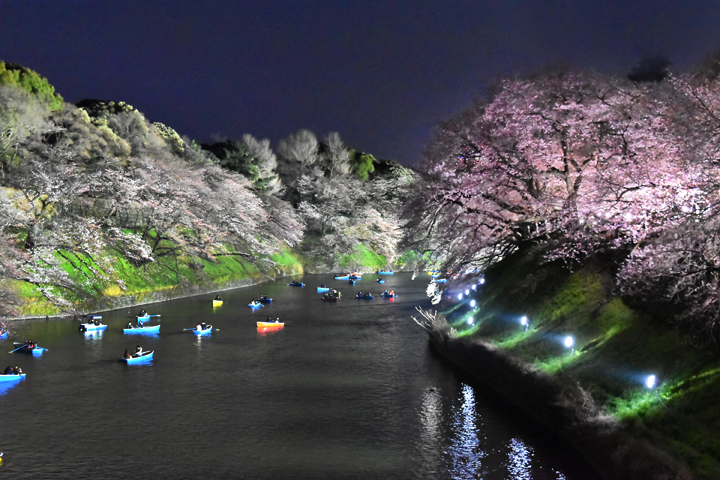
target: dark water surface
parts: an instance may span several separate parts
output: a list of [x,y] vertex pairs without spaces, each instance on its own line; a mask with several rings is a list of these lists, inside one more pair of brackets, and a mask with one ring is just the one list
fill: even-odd
[[[388,277],[385,286],[375,283],[376,275],[367,276],[354,287],[329,276],[305,276],[306,288],[287,287],[288,279],[222,293],[225,305],[212,309],[212,294],[146,306],[150,314],[162,314],[160,335],[152,337],[122,335],[122,327],[133,317],[129,309],[102,313],[104,322],[110,326],[101,336],[78,333],[78,323],[70,320],[30,321],[16,324],[13,338],[0,342],[2,366],[18,363],[28,375],[26,381],[0,392],[0,451],[5,453],[0,478],[138,478],[357,479],[584,479],[592,478],[557,442],[529,428],[510,411],[458,378],[429,351],[426,334],[409,319],[416,305],[426,303],[426,280],[403,274]],[[156,352],[152,364],[130,367],[117,361],[126,348],[133,349],[137,343]],[[31,337],[50,350],[40,357],[10,352],[13,342]],[[337,287],[346,295],[337,305],[321,302],[314,288],[322,282]],[[352,298],[358,290],[377,292],[394,287],[400,298],[363,301]],[[286,322],[284,330],[259,333],[254,322],[276,315]],[[201,318],[221,330],[200,339],[181,329],[193,327]],[[252,312],[247,301],[264,293],[275,299],[273,304]]]

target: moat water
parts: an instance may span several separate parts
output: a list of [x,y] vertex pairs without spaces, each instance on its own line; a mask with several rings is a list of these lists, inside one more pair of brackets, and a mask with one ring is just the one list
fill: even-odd
[[[388,275],[385,285],[376,284],[377,275],[367,275],[354,286],[326,275],[304,276],[305,288],[289,287],[287,279],[221,293],[224,305],[212,308],[212,294],[144,306],[149,313],[161,315],[158,336],[123,335],[122,329],[140,308],[103,312],[102,322],[109,326],[102,334],[80,334],[77,320],[26,321],[14,324],[11,338],[0,341],[2,365],[19,364],[28,378],[14,386],[0,390],[0,452],[4,452],[0,478],[126,478],[369,479],[553,479],[584,480],[596,478],[564,445],[525,422],[511,407],[451,371],[429,349],[426,333],[411,320],[417,305],[426,305],[427,278],[412,280],[409,274]],[[138,345],[156,351],[151,364],[132,366],[117,361],[124,351]],[[31,338],[49,350],[39,357],[10,352],[13,342]],[[315,287],[322,283],[338,288],[344,295],[338,303],[321,302]],[[357,291],[379,292],[390,287],[400,295],[395,299],[355,300]],[[200,319],[220,330],[200,339],[182,329],[194,327]],[[281,330],[259,331],[255,321],[278,316],[286,325]],[[274,299],[271,305],[252,311],[246,304],[263,293]]]

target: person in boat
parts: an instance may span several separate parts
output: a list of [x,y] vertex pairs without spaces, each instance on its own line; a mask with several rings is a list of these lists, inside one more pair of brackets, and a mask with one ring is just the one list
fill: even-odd
[[391,296],[394,296],[394,290],[390,290],[389,293]]
[[219,301],[221,300],[220,295],[217,295],[215,298],[215,300]]
[[22,369],[16,364],[13,369],[13,373],[17,375],[21,374],[22,373]]
[[280,320],[278,316],[274,321],[274,323],[280,323]]
[[147,315],[147,313],[145,309],[142,309],[139,314],[138,316],[141,317],[143,317]]
[[321,284],[321,286],[319,287],[324,288],[328,288],[324,285],[326,284]]
[[201,329],[202,331],[202,323],[198,323],[196,327],[196,330],[200,331]]
[[200,324],[201,330],[203,330],[207,329],[207,325],[205,321],[202,321]]
[[3,373],[5,375],[13,375],[14,373],[14,367],[12,366],[7,366]]
[[128,322],[128,323],[125,328],[128,329],[133,329],[134,327],[131,322]]
[[133,354],[133,356],[137,357],[141,356],[143,351],[141,346],[139,345],[137,345],[135,350]]
[[129,352],[126,348],[123,357],[125,359],[129,359],[133,357],[131,356]]

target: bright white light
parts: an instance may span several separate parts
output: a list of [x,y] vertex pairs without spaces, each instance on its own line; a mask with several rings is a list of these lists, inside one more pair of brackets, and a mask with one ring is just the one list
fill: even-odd
[[574,340],[571,336],[567,336],[564,340],[564,345],[568,348],[572,347],[574,344]]
[[473,309],[476,305],[476,301],[475,300],[471,300],[470,305]]
[[521,319],[521,325],[523,325],[524,326],[528,324],[528,318],[525,316],[524,315]]
[[472,288],[474,290],[476,290],[477,286],[475,285],[473,285]]
[[479,282],[480,285],[481,283],[481,285],[485,283],[485,279],[483,278],[481,278]]
[[472,325],[474,321],[473,317],[470,317],[467,319],[467,323],[471,325]]
[[463,296],[462,292],[461,294],[460,292],[457,297],[459,299],[457,300],[462,300]]
[[469,295],[469,289],[466,289],[465,291],[465,295]]
[[648,376],[645,382],[646,385],[648,389],[653,389],[656,383],[656,377],[655,375],[651,375],[649,376]]

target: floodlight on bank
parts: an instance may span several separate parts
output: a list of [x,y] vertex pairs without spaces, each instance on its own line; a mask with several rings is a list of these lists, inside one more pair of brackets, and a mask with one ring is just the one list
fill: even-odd
[[483,278],[482,277],[479,281],[479,285],[480,283],[481,285],[485,283],[485,279]]
[[469,293],[469,289],[466,289],[465,292],[466,297],[468,294],[469,296],[470,291]]
[[475,300],[471,300],[470,304],[471,308],[474,308],[476,306],[476,302]]
[[472,285],[471,289],[472,287],[472,290],[476,291],[475,290],[477,289],[477,285]]
[[571,348],[573,347],[575,343],[573,337],[569,336],[566,336],[564,340],[564,344],[567,348]]
[[522,326],[523,325],[525,329],[526,332],[528,330],[529,326],[529,321],[527,317],[526,316],[522,316],[520,320]]
[[648,389],[652,389],[656,386],[656,382],[657,380],[655,375],[650,375],[645,379],[645,384]]
[[473,317],[469,317],[467,320],[467,323],[470,325],[472,325],[474,321]]
[[457,296],[458,300],[462,300],[463,296],[462,292],[461,294],[460,292]]

